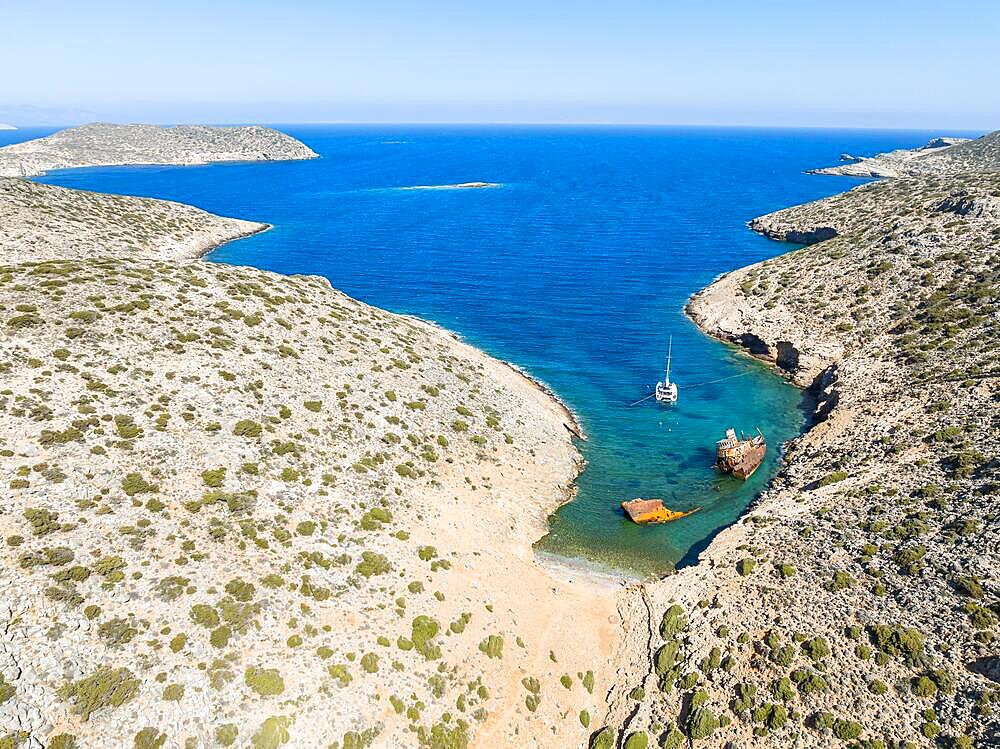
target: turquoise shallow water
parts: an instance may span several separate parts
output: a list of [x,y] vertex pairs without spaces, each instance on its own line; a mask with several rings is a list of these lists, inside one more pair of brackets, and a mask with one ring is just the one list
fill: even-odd
[[[925,143],[933,133],[689,128],[459,127],[288,127],[283,128],[316,149],[323,158],[307,162],[75,170],[49,175],[41,181],[73,187],[181,200],[214,212],[273,223],[273,231],[218,248],[209,258],[284,272],[323,274],[338,288],[369,303],[434,320],[496,356],[512,361],[549,385],[577,414],[590,439],[579,446],[589,465],[578,480],[579,498],[557,511],[539,548],[646,574],[662,572],[696,554],[719,529],[734,521],[775,473],[781,444],[802,429],[801,393],[753,360],[702,335],[681,313],[685,299],[720,273],[791,249],[752,234],[744,224],[757,214],[842,191],[858,181],[804,175],[805,168],[837,162],[840,152],[867,153]],[[714,443],[728,426],[765,432],[770,446],[766,463],[747,483],[718,475],[712,467]],[[673,508],[703,507],[698,514],[665,526],[640,528],[623,519],[618,502],[640,496],[663,497]],[[681,386],[677,405],[629,404],[646,396],[661,373],[669,335],[674,339],[674,377]],[[476,190],[402,190],[398,187],[492,181],[501,187]],[[37,130],[2,134],[6,143],[39,135]]]

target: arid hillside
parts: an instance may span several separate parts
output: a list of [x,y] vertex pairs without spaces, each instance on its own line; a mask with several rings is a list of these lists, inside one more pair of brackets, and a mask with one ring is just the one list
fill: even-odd
[[997,644],[1000,591],[1000,471],[995,446],[1000,417],[1000,189],[994,135],[935,154],[935,163],[953,153],[939,174],[881,182],[755,220],[752,227],[776,239],[815,243],[763,263],[730,273],[693,298],[688,312],[708,333],[743,346],[811,388],[816,410],[810,430],[789,445],[780,475],[744,520],[719,535],[694,567],[635,591],[628,620],[635,622],[622,659],[606,729],[592,738],[591,746],[643,746],[896,747],[983,747],[1000,745],[1000,661]]
[[312,747],[513,745],[568,747],[585,742],[591,717],[601,715],[617,618],[612,593],[557,581],[535,565],[531,549],[548,513],[567,498],[578,467],[570,415],[530,380],[431,325],[376,309],[346,297],[319,277],[293,277],[194,260],[207,236],[218,242],[257,227],[173,204],[72,191],[9,180],[0,192],[0,214],[5,216],[0,264],[0,614],[0,739],[4,746],[89,747]]

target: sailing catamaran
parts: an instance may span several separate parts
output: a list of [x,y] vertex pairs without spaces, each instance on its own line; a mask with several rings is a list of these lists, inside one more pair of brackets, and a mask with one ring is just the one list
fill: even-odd
[[672,347],[672,337],[671,335],[668,346],[668,356],[664,382],[657,382],[655,389],[655,397],[657,401],[662,402],[675,403],[678,398],[678,389],[677,384],[670,381],[670,371]]

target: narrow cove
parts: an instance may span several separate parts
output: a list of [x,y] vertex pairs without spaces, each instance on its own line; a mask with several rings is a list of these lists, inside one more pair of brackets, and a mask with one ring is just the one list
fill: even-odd
[[[578,446],[588,465],[577,480],[577,497],[554,514],[538,550],[644,576],[662,574],[702,547],[719,529],[735,521],[776,472],[782,443],[798,433],[803,423],[802,394],[759,362],[702,334],[681,312],[686,299],[720,273],[779,254],[789,248],[750,233],[744,223],[757,214],[842,191],[857,180],[804,175],[804,168],[835,161],[841,150],[862,153],[925,142],[926,132],[687,128],[405,127],[283,127],[323,156],[311,162],[74,170],[50,174],[40,181],[71,187],[179,200],[220,214],[271,222],[273,230],[218,248],[210,259],[288,273],[321,274],[342,291],[374,305],[432,320],[492,354],[518,365],[550,387],[576,413],[588,438]],[[714,443],[730,426],[750,432],[759,427],[770,444],[766,462],[747,483],[717,474],[712,466]],[[640,528],[623,518],[618,503],[636,497],[660,497],[673,509],[703,508],[696,514],[665,526]],[[674,407],[643,401],[662,372],[669,336],[674,340],[673,378],[680,384],[680,400]],[[482,183],[489,189],[412,189]]]

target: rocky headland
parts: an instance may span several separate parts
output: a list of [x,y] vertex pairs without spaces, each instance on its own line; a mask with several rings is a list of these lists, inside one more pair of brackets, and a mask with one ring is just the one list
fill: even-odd
[[[890,178],[948,173],[952,174],[968,170],[977,170],[982,167],[984,154],[988,150],[992,150],[994,159],[1000,144],[996,138],[990,140],[978,139],[966,149],[965,144],[973,143],[969,139],[954,137],[937,137],[920,147],[913,149],[901,149],[869,157],[859,157],[851,163],[809,170],[808,173],[814,174],[871,178]],[[855,158],[845,154],[842,158],[846,160]]]
[[103,255],[142,258],[154,257],[164,261],[182,261],[197,257],[227,241],[266,230],[267,224],[220,217],[187,205],[154,199],[107,195],[34,183],[22,179],[0,177],[0,262],[15,263],[26,261],[85,259],[97,252]]
[[1000,600],[1000,469],[994,452],[1000,415],[1000,164],[996,133],[919,158],[925,174],[870,184],[827,199],[755,219],[751,226],[775,239],[813,244],[771,260],[727,274],[691,300],[687,312],[707,332],[767,360],[810,390],[815,409],[807,431],[787,446],[780,474],[742,520],[717,536],[694,567],[629,592],[622,604],[632,628],[625,638],[605,733],[593,737],[591,746],[820,747],[986,747],[1000,744],[1000,660],[996,641]]
[[175,165],[191,165],[231,161],[298,160],[316,158],[317,154],[299,141],[274,129],[258,126],[217,127],[186,125],[163,127],[153,125],[93,123],[60,131],[49,136],[0,148],[0,176],[36,176],[52,170],[81,167],[164,164]]
[[324,278],[281,275],[197,260],[209,246],[265,227],[162,201],[79,192],[9,178],[0,182],[0,424],[0,744],[6,747],[302,747],[427,746],[582,745],[603,711],[613,642],[620,627],[613,590],[556,579],[536,565],[531,544],[544,533],[546,516],[569,497],[580,459],[572,444],[573,416],[531,380],[432,325],[367,306],[335,291]]

